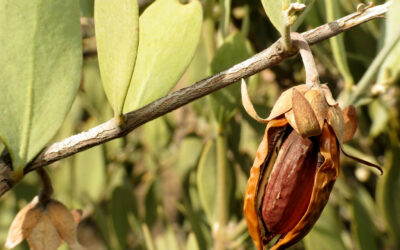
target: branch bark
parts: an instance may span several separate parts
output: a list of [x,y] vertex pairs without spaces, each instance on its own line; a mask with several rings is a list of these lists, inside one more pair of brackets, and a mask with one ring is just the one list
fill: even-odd
[[[125,122],[120,128],[117,122],[112,119],[89,130],[72,136],[61,141],[53,144],[43,150],[24,170],[24,175],[36,169],[47,165],[77,153],[116,138],[124,136],[139,126],[202,97],[236,82],[242,78],[246,78],[255,74],[265,69],[278,64],[288,58],[298,53],[297,49],[288,51],[283,48],[281,40],[278,40],[268,48],[248,59],[224,71],[202,80],[188,87],[180,89],[141,108],[128,113],[124,117]],[[383,14],[387,12],[390,2],[373,7],[369,6],[342,18],[308,31],[301,34],[311,46],[312,45],[327,39],[358,25],[373,19],[383,17]],[[8,155],[3,153],[0,159],[0,197],[13,187],[8,178],[11,169],[11,162]]]

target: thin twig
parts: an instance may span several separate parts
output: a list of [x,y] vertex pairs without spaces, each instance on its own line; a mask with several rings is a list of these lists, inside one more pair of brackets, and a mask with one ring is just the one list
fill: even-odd
[[[181,89],[155,101],[137,110],[130,112],[125,115],[126,123],[121,127],[112,119],[89,130],[55,143],[44,149],[24,170],[24,174],[82,151],[116,138],[124,136],[139,126],[193,101],[220,89],[228,86],[243,78],[251,76],[265,69],[278,64],[283,61],[296,54],[297,50],[286,51],[282,48],[280,40],[279,40],[265,50],[242,62],[224,71],[200,81],[188,87]],[[302,35],[310,45],[320,42],[351,28],[373,19],[381,17],[387,12],[390,1],[384,4],[359,11],[337,20],[318,27],[312,30],[302,33]],[[0,157],[0,197],[12,187],[7,180],[11,167],[6,160],[7,157]]]

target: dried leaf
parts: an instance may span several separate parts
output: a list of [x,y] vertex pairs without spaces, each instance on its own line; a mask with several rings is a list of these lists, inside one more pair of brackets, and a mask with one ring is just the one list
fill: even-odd
[[345,128],[344,119],[340,107],[336,105],[328,109],[327,117],[327,121],[328,123],[333,129],[340,144],[341,146],[343,142],[343,137]]
[[320,89],[314,89],[307,91],[303,96],[307,99],[311,106],[315,114],[321,129],[322,131],[323,126],[329,106],[325,99],[324,94]]
[[32,231],[27,239],[30,247],[33,250],[55,250],[59,247],[60,238],[56,228],[53,224],[48,214],[44,213],[41,217],[39,221]]
[[343,139],[343,143],[345,143],[353,138],[353,137],[356,132],[358,125],[358,121],[356,111],[357,110],[353,107],[355,106],[347,106],[342,112],[343,114],[345,127],[344,132]]
[[297,90],[294,87],[292,95],[292,108],[297,128],[297,131],[301,136],[306,137],[315,136],[321,134],[321,128],[318,120],[314,112],[312,107],[305,97]]
[[8,248],[13,248],[17,245],[21,243],[26,237],[28,237],[31,232],[38,222],[41,216],[41,210],[35,207],[38,205],[38,197],[36,196],[30,203],[20,210],[14,219],[10,227],[9,231],[5,245]]
[[321,85],[322,90],[324,91],[325,98],[327,102],[330,106],[334,106],[338,104],[337,103],[335,99],[333,98],[332,94],[327,85],[323,84],[324,85]]
[[77,226],[75,222],[74,217],[70,211],[61,203],[52,199],[47,206],[48,215],[57,231],[60,237],[68,244],[71,249],[82,249],[77,239]]

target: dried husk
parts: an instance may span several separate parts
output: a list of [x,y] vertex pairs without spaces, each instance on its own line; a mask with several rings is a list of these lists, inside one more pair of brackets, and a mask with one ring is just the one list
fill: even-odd
[[25,239],[27,239],[31,249],[44,250],[54,250],[58,248],[64,239],[69,246],[70,249],[77,250],[84,249],[77,240],[77,223],[79,221],[81,214],[77,212],[72,213],[61,203],[55,200],[51,199],[41,202],[37,195],[32,201],[19,212],[13,221],[9,231],[5,246],[8,248],[13,248]]

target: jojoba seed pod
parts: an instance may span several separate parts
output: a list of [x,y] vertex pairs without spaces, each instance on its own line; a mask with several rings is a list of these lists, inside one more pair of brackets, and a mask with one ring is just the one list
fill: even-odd
[[[343,151],[342,143],[352,138],[357,128],[355,108],[349,107],[342,112],[326,85],[322,85],[309,87],[305,85],[299,85],[283,92],[273,108],[268,118],[264,119],[259,117],[253,107],[247,93],[243,94],[245,108],[253,118],[262,123],[267,123],[264,137],[258,149],[256,158],[250,171],[244,202],[244,213],[250,234],[258,250],[264,249],[272,239],[277,238],[271,250],[285,249],[299,241],[310,231],[320,215],[328,200],[331,191],[339,172],[339,153],[341,148],[345,155],[367,165],[375,167],[382,171],[380,167],[376,165],[350,155]],[[242,94],[246,86],[242,84]]]

